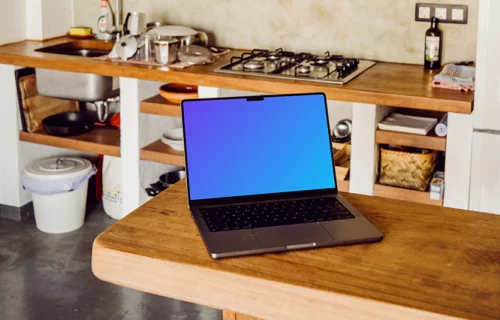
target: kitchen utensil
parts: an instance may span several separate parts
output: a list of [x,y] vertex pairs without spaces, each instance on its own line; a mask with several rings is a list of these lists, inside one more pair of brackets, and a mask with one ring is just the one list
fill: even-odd
[[39,94],[36,86],[37,78],[35,74],[35,70],[31,68],[24,68],[15,71],[17,86],[17,90],[18,102],[20,110],[20,114],[23,131],[30,132],[35,132],[43,127],[42,122],[47,117],[64,112],[75,112],[79,111],[79,103],[76,101],[66,100],[62,100],[46,96]]
[[147,23],[147,31],[149,31],[156,28],[160,27],[164,24],[162,22],[154,21],[156,22],[151,22]]
[[129,12],[126,17],[124,24],[124,35],[130,35],[134,36],[139,35],[147,31],[146,19],[146,15],[144,13],[136,12]]
[[155,61],[159,63],[164,65],[172,63],[176,61],[177,57],[177,53],[179,49],[179,41],[172,37],[168,37],[154,41],[155,55]]
[[168,172],[160,176],[160,180],[163,184],[163,186],[167,188],[172,185],[185,178],[186,176],[186,171],[184,170],[180,170],[178,171]]
[[80,112],[66,112],[54,115],[47,118],[42,121],[45,130],[48,134],[52,135],[65,137],[66,136],[74,136],[82,134],[88,132],[92,130],[94,126],[94,121],[92,116],[88,114]]
[[210,50],[204,47],[197,45],[188,45],[180,48],[178,54],[178,59],[179,61],[187,63],[191,65],[196,65],[209,64],[214,62],[215,58]]
[[176,104],[180,104],[182,100],[187,99],[198,99],[198,87],[193,85],[187,85],[175,83],[170,83],[160,87],[160,95],[168,101]]
[[117,41],[113,50],[114,51],[115,51],[117,56],[121,58],[121,60],[125,61],[135,55],[138,49],[138,43],[136,37],[129,35],[125,36],[124,36],[118,41]]
[[344,143],[350,141],[351,137],[352,127],[352,123],[350,119],[343,119],[338,122],[334,128],[332,139],[333,142],[339,142]]
[[177,128],[169,130],[162,135],[161,140],[163,143],[168,145],[177,151],[184,151],[184,143],[183,128]]
[[162,26],[151,30],[147,33],[153,33],[163,37],[167,36],[176,38],[180,43],[180,47],[193,44],[203,46],[208,46],[208,37],[206,33],[197,31],[193,29],[187,27],[179,26]]

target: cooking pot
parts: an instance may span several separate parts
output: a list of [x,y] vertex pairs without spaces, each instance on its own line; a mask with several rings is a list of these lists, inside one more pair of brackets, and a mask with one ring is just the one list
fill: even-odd
[[161,37],[173,37],[179,41],[180,47],[189,45],[193,45],[208,46],[208,37],[206,33],[197,31],[191,28],[180,26],[174,26],[168,25],[152,29],[148,33],[156,34]]

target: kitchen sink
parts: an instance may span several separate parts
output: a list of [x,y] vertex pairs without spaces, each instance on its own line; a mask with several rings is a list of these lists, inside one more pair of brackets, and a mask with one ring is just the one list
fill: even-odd
[[113,49],[114,42],[107,42],[96,40],[77,40],[55,45],[46,47],[35,50],[41,52],[59,54],[75,56],[88,57],[96,57],[103,56],[109,53]]
[[[117,96],[119,93],[118,79],[116,78],[92,74],[44,69],[36,68],[37,84],[37,88],[40,94],[58,98],[88,102],[102,101]],[[36,51],[40,52],[72,56],[84,57],[90,59],[106,55],[112,50],[114,43],[95,40],[78,40],[38,49]]]

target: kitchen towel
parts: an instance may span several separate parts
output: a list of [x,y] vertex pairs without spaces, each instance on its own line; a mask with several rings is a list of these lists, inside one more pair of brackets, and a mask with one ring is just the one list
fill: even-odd
[[447,64],[443,69],[440,74],[435,76],[432,85],[434,87],[467,91],[475,89],[475,67],[463,66],[456,65],[452,64]]

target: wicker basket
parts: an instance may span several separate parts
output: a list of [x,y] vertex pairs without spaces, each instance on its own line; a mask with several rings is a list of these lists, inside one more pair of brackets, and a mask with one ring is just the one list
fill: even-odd
[[416,153],[392,150],[381,148],[380,173],[379,181],[381,184],[412,189],[416,190],[425,191],[428,187],[436,166],[438,151],[433,151],[429,153]]

